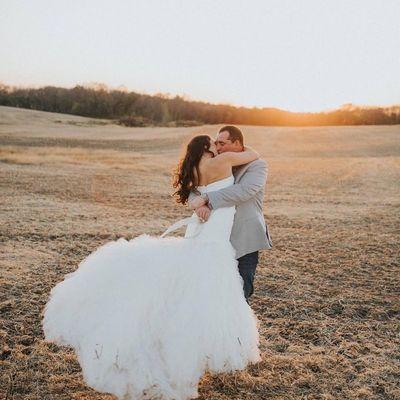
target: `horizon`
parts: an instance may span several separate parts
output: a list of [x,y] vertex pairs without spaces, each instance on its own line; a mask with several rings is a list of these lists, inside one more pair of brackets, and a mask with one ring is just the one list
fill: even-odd
[[71,87],[99,82],[111,88],[125,87],[130,91],[154,96],[160,94],[183,97],[189,100],[251,108],[273,108],[294,112],[324,112],[337,109],[348,103],[362,107],[389,107],[400,104],[400,80],[396,79],[400,66],[400,57],[396,51],[400,46],[400,2],[388,0],[383,3],[373,0],[322,3],[316,0],[306,0],[300,4],[285,0],[253,1],[245,5],[235,1],[205,1],[199,4],[185,3],[175,0],[160,2],[152,0],[146,2],[122,0],[117,4],[89,0],[82,4],[39,0],[33,4],[4,1],[0,4],[0,56],[4,62],[0,65],[0,80],[11,86],[36,87],[50,86]]
[[[22,89],[38,89],[49,86],[67,89],[71,89],[77,86],[81,86],[90,89],[99,90],[103,88],[106,90],[111,91],[133,92],[142,95],[164,97],[171,99],[177,96],[181,97],[186,101],[201,102],[216,105],[225,105],[240,108],[240,107],[253,108],[249,106],[224,102],[213,102],[202,99],[195,99],[187,95],[157,92],[155,93],[149,93],[127,88],[124,84],[117,87],[112,87],[100,82],[96,82],[78,83],[71,86],[51,85],[47,84],[43,85],[12,85],[0,81],[0,87],[2,85],[13,88]],[[400,102],[386,105],[373,104],[371,105],[357,104],[346,102],[334,108],[311,111],[307,110],[303,111],[297,111],[271,106],[254,106],[254,108],[263,109],[275,109],[286,112],[295,113],[326,113],[333,112],[340,109],[351,107],[366,109],[400,107]]]

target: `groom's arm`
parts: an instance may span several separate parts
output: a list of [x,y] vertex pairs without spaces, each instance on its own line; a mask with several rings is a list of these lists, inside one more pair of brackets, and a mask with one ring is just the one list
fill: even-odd
[[233,185],[219,190],[207,193],[209,206],[213,209],[224,207],[228,207],[237,205],[246,201],[253,197],[265,186],[267,178],[267,163],[263,160],[257,160],[257,162],[252,163],[248,168],[239,183]]
[[201,194],[200,192],[195,190],[191,190],[189,194],[188,201],[188,205],[190,205],[191,200],[192,200]]

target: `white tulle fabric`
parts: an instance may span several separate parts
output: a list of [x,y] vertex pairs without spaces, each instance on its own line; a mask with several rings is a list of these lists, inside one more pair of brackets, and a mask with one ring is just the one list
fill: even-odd
[[[122,238],[105,244],[96,250],[80,263],[79,268],[54,287],[44,310],[43,327],[46,340],[74,348],[81,366],[85,383],[98,391],[112,393],[120,399],[141,399],[184,400],[198,397],[198,382],[205,371],[227,372],[245,368],[247,364],[260,361],[258,319],[245,300],[234,251],[229,240],[235,207],[216,209],[205,224],[193,217],[184,237],[156,237],[145,234],[128,241]],[[235,179],[231,176],[198,189],[203,193],[232,185]]]

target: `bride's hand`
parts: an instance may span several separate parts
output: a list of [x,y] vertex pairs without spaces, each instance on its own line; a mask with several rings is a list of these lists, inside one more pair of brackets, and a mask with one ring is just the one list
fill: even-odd
[[211,213],[211,211],[208,207],[204,205],[196,209],[195,211],[201,222],[206,222],[208,219]]
[[243,149],[244,149],[243,151],[248,153],[250,157],[255,157],[253,158],[258,159],[260,156],[258,152],[249,146],[244,146]]

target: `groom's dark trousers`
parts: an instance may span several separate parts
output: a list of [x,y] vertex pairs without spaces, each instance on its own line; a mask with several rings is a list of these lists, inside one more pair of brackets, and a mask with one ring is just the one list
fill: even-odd
[[259,256],[258,251],[253,252],[243,256],[238,259],[238,266],[239,272],[243,279],[243,286],[244,294],[248,304],[250,296],[254,293],[254,288],[253,284],[254,278]]

